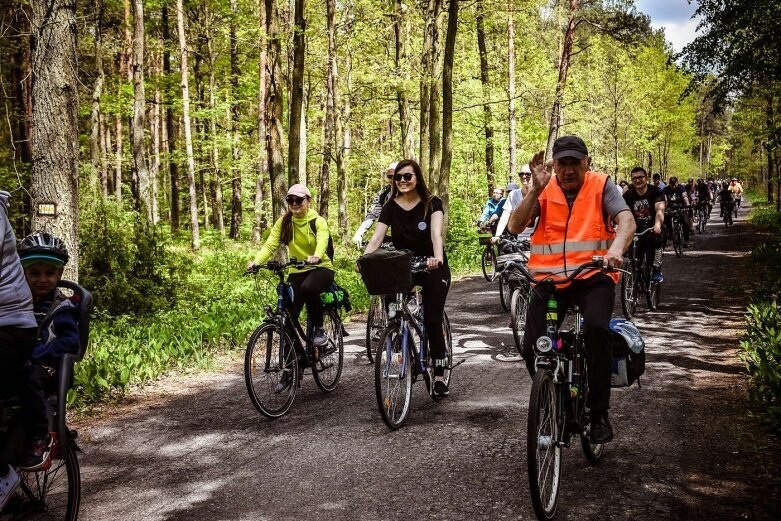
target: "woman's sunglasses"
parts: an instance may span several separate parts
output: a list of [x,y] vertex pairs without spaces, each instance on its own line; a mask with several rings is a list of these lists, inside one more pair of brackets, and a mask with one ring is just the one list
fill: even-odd
[[394,174],[393,179],[397,182],[401,181],[402,179],[407,182],[411,180],[415,175],[414,173],[406,173],[402,174]]
[[294,205],[292,204],[298,205],[302,204],[305,198],[300,197],[291,195],[288,195],[285,200],[290,205]]

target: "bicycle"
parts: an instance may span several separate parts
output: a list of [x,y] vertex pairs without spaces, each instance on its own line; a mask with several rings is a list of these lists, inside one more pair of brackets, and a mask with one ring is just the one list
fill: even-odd
[[[416,307],[410,306],[409,292],[398,292],[389,304],[389,324],[382,334],[375,358],[375,390],[378,407],[384,423],[394,431],[404,425],[409,417],[412,389],[412,385],[420,375],[425,381],[429,394],[433,398],[434,365],[429,353],[426,333],[423,318],[423,306],[419,299]],[[444,312],[442,325],[445,341],[446,361],[444,376],[446,384],[450,385],[452,369],[463,363],[464,359],[453,365],[452,336],[449,319]],[[410,264],[410,270],[412,274],[427,271],[426,257],[413,257]]]
[[496,250],[494,245],[491,241],[493,235],[491,232],[490,228],[478,229],[478,234],[479,244],[484,246],[481,256],[481,266],[483,275],[487,282],[491,282],[494,280],[496,272],[497,256]]
[[547,324],[546,333],[535,341],[536,368],[530,396],[527,427],[527,462],[532,504],[538,518],[544,520],[552,519],[556,512],[561,477],[562,447],[568,447],[572,436],[578,434],[587,461],[592,465],[596,465],[604,453],[604,445],[592,443],[590,439],[590,411],[586,405],[589,393],[587,355],[582,327],[582,314],[578,306],[573,306],[574,331],[560,330],[558,325],[556,287],[570,282],[584,270],[601,269],[602,257],[594,256],[591,262],[579,266],[565,280],[535,279],[521,263],[515,264],[529,282],[547,290]]
[[683,229],[683,220],[681,215],[682,209],[669,209],[664,211],[671,216],[670,226],[674,251],[677,257],[682,257],[683,253],[684,234]]
[[[375,361],[373,355],[379,343],[381,333],[387,325],[387,314],[386,305],[382,296],[378,295],[372,295],[367,315],[366,334],[366,349],[367,359],[371,364]],[[380,249],[390,250],[394,249],[391,242],[386,242],[380,245]],[[361,249],[365,249],[365,244]]]
[[328,340],[324,346],[314,346],[312,342],[314,326],[308,316],[305,333],[297,318],[292,316],[289,310],[294,297],[291,284],[285,281],[285,270],[290,267],[300,269],[313,266],[292,257],[287,263],[270,262],[265,265],[256,266],[246,274],[255,275],[262,269],[273,272],[279,280],[276,286],[277,305],[275,309],[267,303],[264,307],[266,317],[251,335],[245,354],[244,373],[246,386],[252,403],[261,414],[272,419],[280,417],[287,413],[293,403],[305,369],[310,367],[316,386],[327,394],[336,388],[342,372],[344,352],[343,339],[344,330],[337,305],[325,307],[323,324]]
[[722,202],[723,216],[723,222],[727,228],[733,224],[733,210],[735,206],[735,202]]
[[528,253],[530,250],[530,244],[529,239],[499,238],[497,244],[500,249],[508,252],[501,255],[496,258],[496,272],[499,277],[499,294],[502,307],[504,311],[511,311],[512,292],[518,285],[521,279],[512,276],[512,270],[504,271],[503,267],[506,262],[510,260],[518,260],[522,262],[528,262]]
[[696,212],[697,220],[696,227],[700,233],[704,233],[705,229],[709,216],[708,205],[708,201],[699,201],[696,206]]
[[642,232],[634,234],[633,241],[628,251],[624,266],[626,273],[621,276],[621,298],[623,314],[627,320],[631,320],[636,311],[640,292],[645,295],[649,309],[653,311],[657,309],[660,301],[660,283],[652,281],[653,257],[653,248],[649,246],[643,253],[643,258],[638,258],[638,243],[643,235],[652,232],[653,228],[648,228]]
[[90,316],[92,305],[92,297],[90,292],[75,283],[61,279],[57,285],[71,290],[76,298],[71,300],[76,304],[80,339],[79,352],[63,354],[56,373],[57,381],[56,391],[46,401],[47,413],[50,435],[53,441],[50,451],[50,462],[41,470],[31,472],[17,471],[21,480],[21,485],[4,510],[0,514],[0,518],[6,519],[5,515],[10,515],[10,519],[36,519],[42,516],[47,518],[74,521],[78,518],[81,496],[80,470],[77,453],[82,451],[75,442],[79,434],[67,426],[66,419],[67,393],[71,386],[74,365],[83,359],[89,342]]

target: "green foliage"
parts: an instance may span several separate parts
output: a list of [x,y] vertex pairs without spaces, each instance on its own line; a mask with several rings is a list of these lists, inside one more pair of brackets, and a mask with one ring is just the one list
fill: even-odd
[[82,207],[82,229],[90,231],[80,235],[81,283],[93,292],[97,308],[111,315],[128,314],[150,314],[175,304],[178,288],[182,284],[190,269],[190,264],[185,257],[176,255],[168,245],[164,236],[143,217],[136,212],[123,209],[113,201],[97,198],[94,204]]
[[752,376],[752,381],[750,389],[750,397],[757,404],[762,407],[764,413],[774,429],[781,430],[781,308],[776,300],[756,302],[748,307],[746,318],[747,322],[747,331],[741,343],[742,352],[741,357]]

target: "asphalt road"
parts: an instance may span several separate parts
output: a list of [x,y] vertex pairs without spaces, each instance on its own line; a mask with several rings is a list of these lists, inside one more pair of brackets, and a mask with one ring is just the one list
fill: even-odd
[[[421,381],[415,385],[409,425],[396,432],[383,425],[374,396],[373,369],[364,356],[362,321],[349,323],[344,370],[339,386],[332,394],[321,394],[308,374],[289,414],[278,420],[266,420],[250,405],[242,375],[242,350],[233,351],[218,371],[169,377],[128,398],[124,404],[79,422],[82,474],[81,520],[256,520],[535,519],[529,499],[525,445],[529,377],[514,350],[508,315],[501,310],[496,286],[475,275],[455,282],[446,306],[453,327],[455,358],[467,361],[454,371],[450,397],[437,403],[429,398]],[[742,315],[748,250],[757,239],[742,217],[730,230],[712,223],[680,260],[667,253],[661,310],[641,311],[636,321],[647,342],[647,372],[639,387],[614,390],[610,417],[617,435],[599,466],[589,467],[577,442],[565,451],[558,519],[585,520],[776,519],[779,505],[779,440],[769,435],[748,416],[745,395],[747,380],[737,356]]]

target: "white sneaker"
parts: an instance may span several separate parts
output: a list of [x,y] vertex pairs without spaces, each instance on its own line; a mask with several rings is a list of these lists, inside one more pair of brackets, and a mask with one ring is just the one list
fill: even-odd
[[318,346],[322,346],[328,343],[328,337],[325,332],[323,328],[315,328],[313,339],[313,345]]
[[8,502],[20,484],[20,479],[14,468],[8,466],[9,473],[5,476],[0,476],[0,513],[5,508]]

